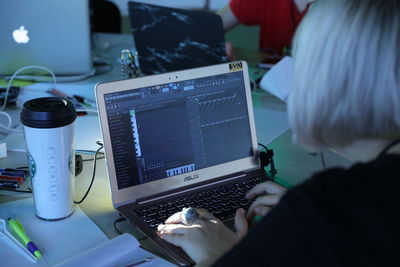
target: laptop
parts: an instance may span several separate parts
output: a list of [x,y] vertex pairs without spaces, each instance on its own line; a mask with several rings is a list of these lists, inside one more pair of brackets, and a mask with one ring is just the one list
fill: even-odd
[[222,20],[220,16],[209,12],[177,9],[135,2],[128,2],[129,15],[140,68],[142,73],[146,75],[166,72],[223,63],[227,62],[225,46],[225,40]]
[[157,233],[157,225],[165,221],[169,216],[185,207],[198,207],[205,208],[227,224],[231,223],[235,212],[240,207],[248,208],[252,202],[245,199],[245,194],[258,183],[266,179],[265,173],[261,170],[258,154],[258,145],[256,135],[247,65],[242,61],[211,66],[100,84],[96,86],[96,95],[111,189],[113,205],[129,222],[151,238],[178,264],[182,266],[193,265],[192,260],[180,249],[162,240]]
[[[11,1],[0,1],[0,15],[2,23],[0,29],[0,75],[10,75],[20,68],[29,65],[37,65],[49,68],[57,75],[80,75],[90,73],[92,69],[89,12],[88,0],[13,0]],[[45,72],[38,70],[27,70],[22,74],[42,74]]]

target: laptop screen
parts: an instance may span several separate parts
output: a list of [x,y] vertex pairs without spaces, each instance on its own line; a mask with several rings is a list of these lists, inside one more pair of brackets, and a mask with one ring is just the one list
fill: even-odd
[[[36,0],[32,1],[20,0],[13,0],[11,1],[0,1],[0,15],[1,19],[0,34],[0,75],[11,75],[20,68],[30,65],[38,65],[46,67],[50,69],[57,75],[65,75],[69,76],[82,75],[89,75],[92,71],[92,60],[90,26],[90,13],[88,0]],[[31,69],[26,71],[22,74],[41,74],[49,75],[41,70]]]
[[135,89],[105,94],[104,98],[114,159],[118,189],[124,189],[132,186],[170,177],[224,163],[248,157],[253,155],[252,142],[243,72],[232,72],[223,74]]
[[132,26],[132,31],[141,71],[145,74],[149,74],[164,73],[170,71],[181,70],[227,62],[225,47],[225,42],[224,31],[221,17],[219,15],[203,11],[185,10],[129,1],[128,4],[130,21]]

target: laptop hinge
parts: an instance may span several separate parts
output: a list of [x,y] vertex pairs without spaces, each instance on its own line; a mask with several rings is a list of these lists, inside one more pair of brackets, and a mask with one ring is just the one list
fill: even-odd
[[246,176],[246,173],[240,173],[239,175],[231,176],[227,178],[223,179],[219,179],[213,182],[209,182],[208,180],[206,184],[196,184],[191,187],[186,189],[182,189],[178,191],[169,193],[170,194],[163,194],[162,196],[158,196],[150,199],[142,200],[138,200],[138,204],[140,205],[159,200],[166,198],[172,197],[183,193],[187,193],[192,191],[197,190],[222,183],[229,182],[229,181],[242,178]]
[[165,192],[161,194],[158,194],[150,198],[150,197],[116,203],[113,205],[116,209],[119,207],[126,205],[131,205],[136,206],[140,205],[175,196],[185,193],[208,187],[209,186],[228,182],[233,180],[242,178],[249,174],[253,172],[258,173],[259,167],[254,169],[250,169],[246,171],[233,174],[218,178],[213,181],[206,181],[198,183],[182,188],[172,190],[169,192]]

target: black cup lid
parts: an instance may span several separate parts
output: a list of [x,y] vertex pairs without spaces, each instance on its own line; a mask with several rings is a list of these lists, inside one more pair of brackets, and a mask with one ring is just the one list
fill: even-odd
[[20,114],[20,119],[23,125],[34,128],[53,128],[62,127],[70,124],[76,120],[77,114],[72,102],[64,98],[52,97],[44,97],[30,100],[24,103],[23,108]]

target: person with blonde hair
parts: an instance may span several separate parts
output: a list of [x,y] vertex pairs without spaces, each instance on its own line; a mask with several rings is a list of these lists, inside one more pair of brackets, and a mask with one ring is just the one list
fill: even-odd
[[244,211],[239,209],[235,218],[237,232],[232,231],[205,210],[198,209],[199,218],[186,225],[182,223],[182,213],[175,214],[159,227],[160,236],[169,242],[183,248],[198,265],[231,266],[400,266],[400,259],[397,254],[400,247],[400,220],[397,214],[400,202],[398,197],[400,162],[400,0],[318,0],[310,9],[297,32],[294,44],[295,74],[293,90],[289,97],[288,106],[289,118],[296,141],[312,149],[332,149],[355,162],[350,168],[335,168],[317,173],[303,183],[285,192],[271,183],[259,184],[249,193],[249,197],[258,197],[250,212],[265,214],[264,218],[248,231]]

